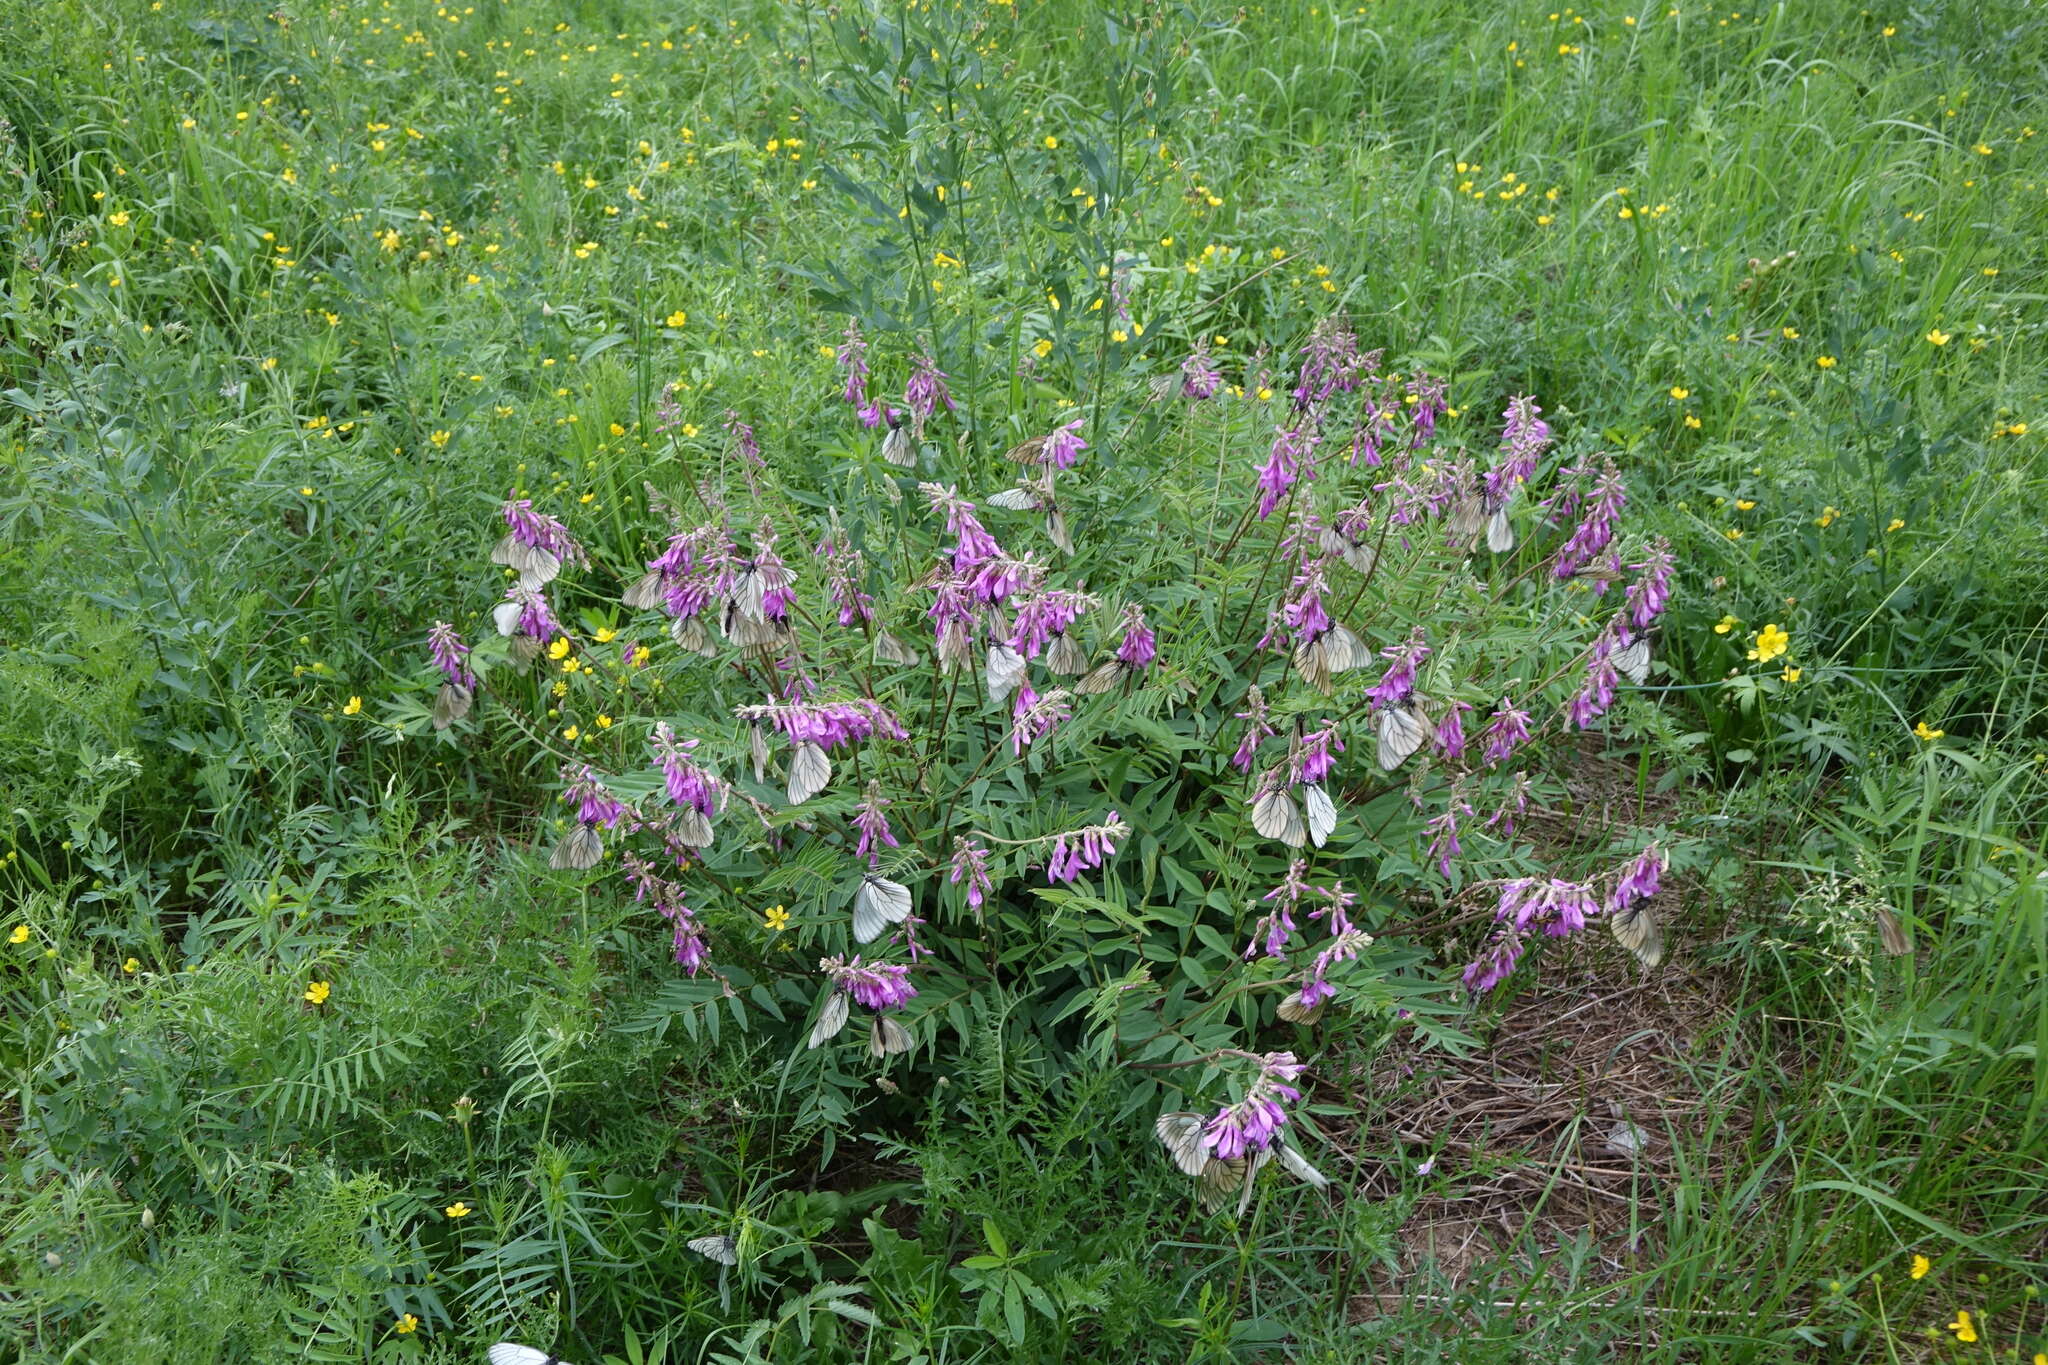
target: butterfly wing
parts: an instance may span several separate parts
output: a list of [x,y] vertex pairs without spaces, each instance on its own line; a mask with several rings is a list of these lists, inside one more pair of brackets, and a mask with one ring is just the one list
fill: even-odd
[[1035,510],[1039,505],[1038,497],[1029,487],[1019,485],[1002,490],[986,499],[987,504],[1008,510],[1018,510],[1022,511]]
[[1487,543],[1489,550],[1496,554],[1505,554],[1515,547],[1515,535],[1512,524],[1508,516],[1506,505],[1502,504],[1492,510],[1487,520]]
[[678,842],[691,847],[706,848],[714,842],[714,833],[709,819],[694,807],[687,806],[676,810],[671,828]]
[[1371,656],[1366,644],[1345,626],[1339,624],[1334,626],[1321,638],[1326,652],[1328,671],[1334,676],[1365,665]]
[[908,917],[912,906],[911,893],[905,885],[864,873],[854,899],[854,933],[857,941],[864,944],[873,941],[891,924],[900,924]]
[[1875,908],[1881,943],[1885,952],[1893,956],[1904,956],[1912,951],[1911,944],[1897,918],[1888,907],[1878,904]]
[[1048,536],[1061,551],[1069,555],[1076,554],[1076,546],[1069,532],[1064,514],[1057,505],[1048,505],[1046,509],[1046,528]]
[[1660,928],[1645,901],[1637,903],[1609,917],[1611,930],[1615,938],[1635,956],[1645,968],[1654,968],[1662,961],[1663,942]]
[[1155,1133],[1177,1168],[1191,1176],[1199,1176],[1211,1160],[1209,1150],[1203,1140],[1204,1121],[1200,1115],[1186,1111],[1175,1111],[1162,1114],[1155,1120]]
[[1322,1015],[1326,1002],[1322,1000],[1311,1006],[1303,1006],[1298,994],[1291,994],[1282,1000],[1276,1011],[1281,1020],[1306,1026],[1315,1024]]
[[738,1262],[738,1247],[735,1239],[726,1234],[713,1234],[690,1239],[688,1243],[689,1248],[724,1266],[736,1266]]
[[1047,654],[1047,666],[1051,672],[1064,676],[1075,676],[1087,671],[1088,666],[1085,652],[1068,636],[1062,633],[1054,637]]
[[1324,1175],[1300,1153],[1292,1147],[1283,1143],[1278,1148],[1280,1162],[1283,1168],[1300,1180],[1318,1189],[1328,1189],[1330,1180]]
[[825,788],[831,776],[831,764],[823,748],[815,743],[808,742],[797,745],[790,763],[787,794],[791,805],[800,805]]
[[1196,1177],[1198,1199],[1204,1212],[1213,1213],[1224,1207],[1242,1184],[1246,1183],[1248,1164],[1244,1158],[1212,1159]]
[[622,597],[622,603],[629,608],[637,610],[652,609],[662,604],[664,597],[662,575],[657,571],[648,571],[625,591]]
[[506,601],[498,604],[492,609],[492,618],[499,635],[507,637],[513,636],[517,631],[521,613],[521,605],[513,601]]
[[1113,689],[1124,675],[1124,665],[1113,657],[1087,673],[1074,687],[1075,692],[1085,695],[1105,693]]
[[1394,771],[1422,745],[1427,734],[1420,717],[1411,705],[1402,704],[1382,710],[1377,721],[1378,746],[1376,759],[1383,770]]
[[845,1027],[849,1012],[849,995],[835,987],[828,987],[828,995],[809,1036],[808,1047],[814,1050],[837,1035]]
[[602,858],[603,846],[601,837],[593,827],[579,823],[559,840],[550,857],[550,867],[557,869],[587,870]]
[[874,642],[874,655],[877,661],[902,666],[914,666],[918,659],[917,654],[889,631],[878,631]]
[[1300,847],[1306,839],[1306,832],[1298,810],[1292,799],[1285,791],[1269,790],[1259,795],[1253,802],[1251,816],[1255,830],[1262,836],[1279,840],[1291,847]]
[[444,730],[451,724],[464,718],[470,710],[473,698],[469,689],[458,684],[444,682],[438,691],[432,713],[432,722],[436,730]]
[[489,1346],[487,1353],[489,1365],[562,1365],[558,1358],[532,1347],[510,1342],[500,1342]]
[[1315,847],[1321,848],[1335,828],[1337,817],[1334,804],[1324,787],[1319,784],[1309,784],[1304,789],[1304,802],[1308,835]]
[[1646,636],[1640,636],[1611,656],[1611,662],[1618,672],[1639,686],[1647,681],[1651,659],[1650,643]]
[[1006,645],[997,644],[989,648],[986,659],[985,679],[991,701],[1000,704],[1021,684],[1025,676],[1026,662],[1018,652]]
[[1326,635],[1315,639],[1297,643],[1293,658],[1294,665],[1307,684],[1326,695],[1331,692],[1331,673]]
[[910,1051],[914,1042],[911,1034],[894,1019],[882,1014],[877,1014],[873,1017],[868,1051],[871,1057],[878,1058],[893,1054],[901,1054]]
[[1454,505],[1447,519],[1447,529],[1450,537],[1461,544],[1476,537],[1483,523],[1484,515],[1480,500],[1476,497],[1466,497]]
[[915,449],[910,435],[906,428],[898,426],[891,429],[883,441],[881,452],[884,459],[893,466],[908,468],[915,465]]

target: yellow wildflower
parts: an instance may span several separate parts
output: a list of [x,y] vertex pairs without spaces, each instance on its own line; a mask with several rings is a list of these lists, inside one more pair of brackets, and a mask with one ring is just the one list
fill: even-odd
[[1944,332],[1937,327],[1929,330],[1925,339],[1931,344],[1937,347],[1945,346],[1952,338],[1952,334]]
[[18,924],[9,934],[9,942],[16,945],[24,943],[29,939],[31,931],[26,924]]
[[1747,658],[1753,661],[1767,663],[1785,653],[1789,643],[1789,633],[1774,623],[1769,623],[1756,636],[1754,647],[1748,651]]
[[785,907],[778,904],[765,911],[763,915],[763,927],[770,932],[779,933],[787,929],[790,917]]
[[1909,1273],[1912,1279],[1917,1280],[1925,1277],[1931,1271],[1931,1264],[1928,1258],[1923,1255],[1916,1254],[1912,1259],[1911,1266]]
[[450,1219],[459,1219],[469,1215],[472,1211],[470,1207],[458,1200],[444,1209],[444,1215]]
[[1727,635],[1739,622],[1739,618],[1732,614],[1727,614],[1712,628],[1717,635]]
[[1948,1325],[1949,1330],[1955,1334],[1958,1341],[1965,1344],[1974,1343],[1979,1339],[1970,1314],[1967,1310],[1958,1310],[1956,1319]]
[[394,1329],[398,1334],[409,1334],[415,1332],[419,1324],[419,1320],[415,1315],[408,1313],[401,1316],[396,1323]]
[[1917,738],[1930,743],[1944,736],[1946,731],[1928,726],[1926,722],[1923,720],[1916,723],[1913,732]]
[[331,986],[329,982],[316,980],[309,983],[301,998],[308,1002],[317,1006],[325,1003],[331,995]]
[[360,713],[363,704],[360,695],[351,695],[343,708],[343,714],[352,716]]

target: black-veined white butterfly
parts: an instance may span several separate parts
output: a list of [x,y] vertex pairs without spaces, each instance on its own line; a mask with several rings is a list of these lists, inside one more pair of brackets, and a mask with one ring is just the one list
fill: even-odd
[[1640,635],[1610,657],[1610,661],[1618,673],[1639,687],[1646,682],[1652,658],[1651,641],[1647,635]]
[[900,1054],[910,1051],[914,1044],[913,1036],[896,1020],[878,1012],[872,1019],[868,1051],[871,1057],[879,1058],[892,1054]]
[[909,431],[902,423],[895,423],[891,428],[884,440],[881,449],[882,456],[891,465],[907,468],[913,467],[916,461],[916,451]]
[[918,661],[918,655],[889,631],[879,630],[876,634],[874,644],[874,657],[879,662],[905,666],[915,666]]
[[602,838],[594,827],[579,822],[559,840],[551,854],[550,867],[557,869],[587,870],[601,859],[603,852]]
[[716,649],[699,618],[694,616],[674,620],[668,629],[672,639],[681,647],[692,652],[707,656],[715,654]]
[[805,742],[797,744],[790,762],[787,789],[788,799],[792,805],[800,805],[825,788],[830,779],[832,767],[824,749],[816,743]]
[[722,1265],[729,1267],[738,1265],[738,1245],[736,1239],[726,1234],[712,1234],[690,1239],[687,1244],[690,1249]]
[[1615,938],[1635,956],[1645,968],[1654,968],[1662,961],[1663,941],[1661,931],[1646,901],[1639,901],[1609,916],[1610,928]]
[[1420,748],[1427,736],[1427,728],[1421,715],[1412,704],[1406,702],[1381,710],[1377,722],[1377,761],[1384,771],[1394,771]]
[[1270,789],[1260,793],[1253,802],[1250,814],[1254,828],[1262,836],[1279,840],[1291,847],[1300,847],[1306,839],[1306,830],[1297,807],[1288,792],[1278,789]]
[[714,842],[715,835],[709,819],[692,805],[685,805],[674,810],[669,829],[678,842],[691,847],[706,848]]
[[1297,1178],[1317,1189],[1328,1189],[1330,1180],[1324,1175],[1299,1152],[1292,1147],[1283,1143],[1278,1146],[1279,1158],[1282,1167]]
[[1074,687],[1075,692],[1085,695],[1101,694],[1112,690],[1125,679],[1135,674],[1135,670],[1120,659],[1111,658],[1088,672]]
[[1021,654],[1007,645],[998,644],[990,647],[986,655],[985,681],[991,701],[1000,705],[1025,680],[1026,662]]
[[530,591],[540,589],[557,576],[561,567],[561,560],[550,551],[542,547],[527,545],[509,533],[494,547],[490,562],[513,568],[518,573],[520,585]]
[[1327,1002],[1320,1000],[1312,1006],[1303,1006],[1298,994],[1290,994],[1282,1000],[1277,1008],[1277,1014],[1282,1020],[1307,1026],[1316,1023],[1320,1018]]
[[843,1030],[849,1015],[849,996],[835,986],[828,985],[826,998],[809,1036],[808,1047],[814,1050],[835,1037]]
[[663,577],[659,571],[650,570],[632,584],[622,596],[622,603],[629,608],[636,610],[648,610],[660,606],[665,599]]
[[528,1346],[509,1342],[499,1342],[489,1347],[487,1354],[490,1365],[568,1365],[560,1357]]
[[1088,666],[1086,654],[1070,637],[1063,633],[1053,635],[1046,657],[1046,663],[1049,671],[1062,676],[1075,676],[1087,672]]
[[1191,1176],[1200,1176],[1213,1158],[1203,1140],[1204,1120],[1200,1115],[1185,1110],[1161,1114],[1155,1122],[1155,1134],[1164,1146],[1173,1162],[1182,1172]]
[[906,886],[864,871],[854,897],[853,918],[854,936],[858,942],[865,944],[875,939],[891,924],[900,924],[909,916],[912,906],[911,893]]
[[470,689],[457,683],[444,682],[438,691],[432,713],[432,722],[436,730],[444,730],[451,724],[464,718],[471,708],[473,698]]
[[1897,918],[1889,908],[1878,903],[1874,908],[1882,946],[1886,953],[1893,956],[1902,956],[1911,952],[1911,944]]
[[1486,538],[1489,550],[1496,554],[1505,554],[1514,548],[1516,540],[1512,524],[1508,517],[1506,501],[1491,506],[1488,514]]
[[1336,826],[1337,816],[1333,800],[1321,784],[1308,784],[1303,789],[1304,804],[1308,837],[1315,847],[1321,848]]
[[1297,645],[1294,654],[1295,666],[1309,684],[1327,695],[1332,690],[1331,680],[1338,675],[1365,664],[1370,656],[1363,642],[1343,625],[1335,625],[1314,639]]
[[1355,542],[1333,527],[1326,527],[1321,535],[1321,546],[1325,552],[1339,555],[1347,565],[1362,574],[1369,574],[1372,570],[1377,557],[1373,545],[1363,542]]

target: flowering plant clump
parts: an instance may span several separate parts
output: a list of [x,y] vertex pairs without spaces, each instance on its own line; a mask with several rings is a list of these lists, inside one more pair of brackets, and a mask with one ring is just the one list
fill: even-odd
[[[1134,1107],[1179,1092],[1204,1106],[1160,1117],[1156,1131],[1206,1201],[1220,1207],[1271,1158],[1310,1183],[1324,1183],[1293,1138],[1317,1030],[1336,1010],[1438,1033],[1515,970],[1532,943],[1605,922],[1646,965],[1663,944],[1648,906],[1667,861],[1654,842],[1610,866],[1538,867],[1516,825],[1547,790],[1545,742],[1595,726],[1654,669],[1654,633],[1673,591],[1670,549],[1627,536],[1627,484],[1613,458],[1563,451],[1533,397],[1508,397],[1492,440],[1469,446],[1442,381],[1391,365],[1333,317],[1302,339],[1286,381],[1262,372],[1236,388],[1204,347],[1114,407],[1137,412],[1175,398],[1174,420],[1266,436],[1216,507],[1209,538],[1145,538],[1106,418],[1023,416],[1007,473],[964,416],[973,406],[923,341],[893,355],[853,326],[831,352],[856,464],[823,484],[736,412],[725,459],[648,498],[642,545],[589,548],[524,496],[506,501],[494,559],[512,578],[484,645],[433,622],[423,648],[438,686],[432,724],[453,742],[507,708],[523,737],[555,753],[560,783],[551,865],[610,880],[666,921],[671,955],[692,983],[678,1008],[727,1009],[754,1027],[804,1012],[821,1125],[859,1104],[832,1055],[857,1012],[872,1060],[898,1067],[993,1027],[1027,1027],[1053,1056],[1079,1051],[1128,1064]],[[1408,902],[1493,898],[1494,926],[1469,965],[1431,970],[1384,931]],[[877,397],[877,367],[908,372],[900,410]],[[1293,1034],[1289,1050],[1258,1046],[1275,1029]],[[1236,395],[1285,387],[1267,407]],[[756,916],[775,901],[765,948]]]

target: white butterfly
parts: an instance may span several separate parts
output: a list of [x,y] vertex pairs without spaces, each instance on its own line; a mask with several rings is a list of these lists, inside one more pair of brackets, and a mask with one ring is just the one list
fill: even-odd
[[1125,678],[1136,672],[1121,660],[1112,657],[1088,672],[1074,687],[1075,692],[1085,695],[1099,694],[1112,690]]
[[1339,555],[1347,565],[1362,574],[1369,574],[1372,570],[1377,557],[1373,546],[1362,542],[1354,542],[1332,526],[1324,530],[1321,539],[1321,546],[1325,552]]
[[812,742],[805,742],[797,745],[791,759],[787,787],[788,799],[792,805],[800,805],[822,790],[828,784],[831,774],[831,763],[822,747]]
[[1319,784],[1309,784],[1304,787],[1303,792],[1308,836],[1315,847],[1321,848],[1334,830],[1337,819],[1335,806],[1327,791]]
[[1377,761],[1384,770],[1391,771],[1397,768],[1420,748],[1426,737],[1427,731],[1420,713],[1408,702],[1382,710],[1377,721],[1378,746]]
[[1503,554],[1513,550],[1515,543],[1515,534],[1507,513],[1507,505],[1504,500],[1490,509],[1487,524],[1487,546],[1493,553]]
[[849,996],[834,986],[828,986],[826,999],[809,1036],[808,1048],[815,1049],[836,1036],[845,1027],[849,1012]]
[[854,934],[857,941],[864,944],[874,940],[891,924],[900,924],[909,916],[912,906],[912,897],[908,887],[864,871],[854,898]]
[[464,718],[471,708],[473,698],[470,689],[459,684],[444,682],[438,691],[432,713],[432,722],[436,730],[444,730],[451,724]]
[[1639,636],[1612,655],[1610,661],[1618,672],[1640,687],[1647,681],[1651,660],[1651,646],[1648,636]]
[[1065,676],[1074,676],[1087,672],[1088,666],[1086,653],[1067,634],[1061,633],[1053,637],[1046,657],[1047,667],[1053,673]]
[[558,1356],[519,1344],[508,1342],[499,1342],[489,1347],[487,1354],[490,1365],[567,1365]]
[[891,1054],[900,1054],[910,1051],[914,1044],[914,1038],[902,1025],[892,1018],[878,1013],[873,1017],[868,1051],[871,1057],[879,1058]]
[[550,857],[550,867],[557,869],[585,870],[595,865],[603,856],[602,838],[593,827],[579,822],[557,843]]
[[1663,942],[1660,928],[1645,902],[1639,902],[1609,917],[1610,928],[1615,938],[1633,953],[1645,968],[1655,968],[1663,957]]
[[522,609],[520,602],[508,600],[497,604],[492,610],[492,616],[496,629],[501,636],[511,637],[517,632]]
[[651,609],[660,606],[665,599],[663,579],[659,571],[650,570],[628,588],[622,596],[622,603],[629,608],[637,610]]
[[889,631],[877,631],[874,643],[874,656],[877,661],[904,666],[915,666],[918,661],[918,655]]
[[1306,832],[1298,810],[1289,794],[1284,790],[1270,789],[1259,794],[1252,803],[1251,818],[1255,830],[1263,836],[1279,840],[1291,847],[1300,847],[1306,839]]
[[712,1234],[691,1239],[687,1244],[689,1248],[722,1265],[735,1267],[738,1263],[738,1244],[733,1237],[723,1234]]
[[882,443],[881,455],[891,465],[907,468],[914,466],[916,450],[908,430],[903,425],[899,424],[892,427]]
[[1327,1001],[1318,1001],[1314,1006],[1303,1006],[1298,994],[1291,994],[1282,1000],[1276,1010],[1280,1019],[1306,1026],[1316,1023],[1323,1013]]
[[1285,1144],[1279,1144],[1278,1149],[1280,1163],[1288,1172],[1317,1189],[1327,1189],[1331,1182],[1299,1152]]
[[694,616],[673,621],[670,626],[670,636],[680,647],[702,655],[709,656],[715,654],[716,650],[699,618]]
[[1204,1119],[1198,1114],[1185,1111],[1163,1113],[1155,1120],[1155,1133],[1178,1169],[1191,1176],[1200,1176],[1211,1160],[1210,1150],[1203,1141]]
[[1006,645],[998,644],[990,647],[986,657],[985,679],[991,701],[1000,704],[1024,681],[1027,663],[1018,652]]
[[1010,510],[1037,510],[1042,504],[1039,496],[1029,482],[997,492],[985,500],[989,505]]
[[693,806],[682,806],[675,811],[670,829],[677,841],[690,847],[703,848],[709,847],[714,841],[714,832],[709,819]]
[[518,572],[520,585],[530,591],[540,589],[557,576],[561,567],[561,560],[550,551],[542,547],[526,545],[509,533],[494,547],[490,562],[514,568]]
[[1362,641],[1344,626],[1335,625],[1311,641],[1297,645],[1294,655],[1295,666],[1310,685],[1327,695],[1331,690],[1331,679],[1335,676],[1361,666],[1369,660],[1370,654]]

